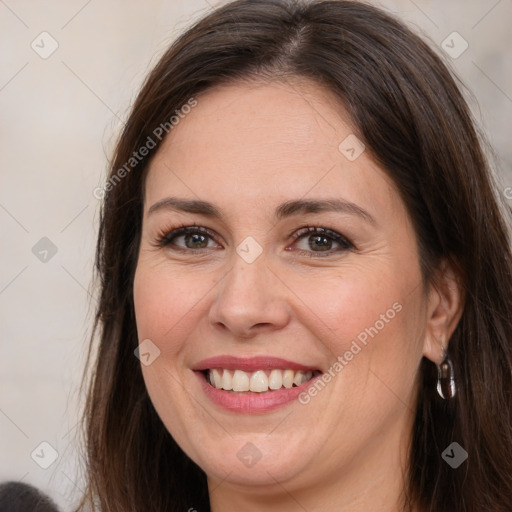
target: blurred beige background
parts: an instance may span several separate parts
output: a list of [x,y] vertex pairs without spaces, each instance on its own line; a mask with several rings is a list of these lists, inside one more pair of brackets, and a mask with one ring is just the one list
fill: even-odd
[[[0,0],[0,29],[2,64],[0,71],[0,163],[1,167],[0,218],[3,252],[0,279],[0,481],[10,479],[33,483],[49,493],[67,511],[80,494],[82,483],[77,473],[76,426],[78,410],[77,390],[95,301],[89,296],[99,204],[92,191],[102,183],[113,142],[146,73],[174,37],[199,16],[213,8],[214,0],[150,0],[146,1],[96,0],[48,1]],[[512,150],[510,125],[512,117],[512,0],[383,0],[376,3],[397,14],[428,37],[473,93],[472,108],[498,154],[502,191],[512,184]],[[451,48],[451,57],[440,48],[445,39]],[[512,206],[512,192],[507,199]]]

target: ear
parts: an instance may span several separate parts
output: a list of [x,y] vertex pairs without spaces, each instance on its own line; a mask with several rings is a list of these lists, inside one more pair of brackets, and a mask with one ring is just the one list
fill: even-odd
[[459,279],[453,268],[447,261],[443,260],[429,288],[427,299],[427,320],[425,337],[423,349],[423,355],[438,365],[443,361],[445,353],[448,347],[448,342],[462,316],[464,301],[464,293]]

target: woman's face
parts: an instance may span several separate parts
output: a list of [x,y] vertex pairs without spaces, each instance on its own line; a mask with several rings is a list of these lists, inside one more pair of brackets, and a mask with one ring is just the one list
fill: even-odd
[[[310,82],[219,86],[196,98],[198,104],[173,128],[151,163],[146,183],[142,238],[134,285],[134,298],[143,374],[149,395],[163,423],[183,450],[207,473],[211,485],[294,490],[328,483],[347,474],[381,475],[384,467],[402,462],[412,424],[417,370],[424,351],[427,309],[414,231],[394,184],[355,140],[348,117],[330,93]],[[257,391],[219,390],[207,381],[206,370],[215,370],[214,384]],[[183,226],[197,226],[203,232],[171,233]]]

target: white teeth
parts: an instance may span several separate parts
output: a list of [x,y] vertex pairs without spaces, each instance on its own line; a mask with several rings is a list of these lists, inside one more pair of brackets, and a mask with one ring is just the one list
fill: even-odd
[[296,372],[294,377],[293,379],[293,383],[297,386],[299,386],[301,383],[302,385],[302,379],[304,375],[304,372],[300,371],[299,371],[297,372]]
[[249,377],[246,372],[239,370],[235,370],[232,380],[232,387],[233,391],[242,392],[249,391]]
[[292,370],[285,370],[283,374],[283,386],[286,388],[291,388],[293,385],[294,375],[294,371]]
[[260,370],[253,373],[250,379],[250,385],[249,389],[253,392],[262,392],[267,391],[269,386],[268,383],[268,379],[264,371]]
[[296,371],[289,369],[286,370],[274,369],[270,371],[269,376],[265,370],[260,370],[250,373],[240,370],[212,369],[207,371],[207,381],[213,386],[218,389],[223,389],[227,391],[242,392],[266,392],[270,390],[280,390],[283,386],[288,389],[294,386],[299,386],[312,378],[313,372]]
[[224,370],[222,376],[222,380],[221,385],[222,389],[227,390],[232,390],[232,375],[230,371],[228,370]]
[[272,390],[276,390],[281,388],[282,386],[282,373],[280,370],[274,369],[270,372],[270,375],[268,380],[269,388]]
[[217,369],[213,369],[212,372],[209,373],[210,377],[210,379],[213,375],[213,380],[212,385],[213,385],[217,388],[221,388],[222,386],[222,377]]

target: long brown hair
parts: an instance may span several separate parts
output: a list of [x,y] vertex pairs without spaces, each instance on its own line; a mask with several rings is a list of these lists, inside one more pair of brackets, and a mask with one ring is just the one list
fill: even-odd
[[[181,451],[155,412],[145,387],[138,359],[134,356],[137,340],[132,290],[141,233],[145,171],[162,140],[154,134],[159,125],[171,130],[169,121],[182,106],[212,86],[255,77],[268,81],[298,77],[311,79],[333,91],[346,108],[369,152],[395,182],[415,227],[424,279],[430,283],[441,258],[451,261],[466,292],[463,315],[448,345],[457,381],[457,393],[454,399],[442,400],[435,391],[436,365],[424,358],[420,369],[417,408],[405,485],[405,510],[414,506],[430,512],[510,512],[512,508],[512,261],[508,228],[473,119],[452,75],[430,46],[393,17],[365,3],[350,1],[237,0],[211,12],[181,35],[164,54],[145,81],[117,144],[101,213],[95,266],[101,292],[88,356],[95,361],[83,378],[88,387],[84,419],[87,490],[79,509],[84,510],[97,505],[104,511],[209,511],[206,474]],[[440,455],[455,440],[468,452],[468,461],[453,470]],[[150,137],[154,146],[147,155],[127,165],[134,153],[147,144]]]

